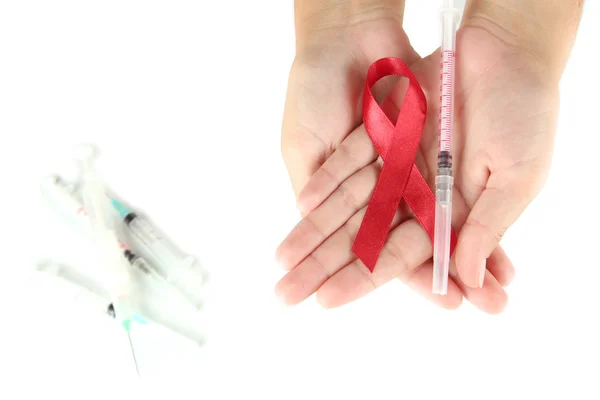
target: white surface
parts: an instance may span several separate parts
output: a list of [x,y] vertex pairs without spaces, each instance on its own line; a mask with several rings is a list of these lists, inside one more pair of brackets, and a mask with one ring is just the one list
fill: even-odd
[[[92,141],[101,151],[98,165],[110,186],[126,200],[144,210],[182,248],[199,256],[211,273],[210,299],[203,316],[208,346],[200,353],[175,340],[148,335],[138,341],[138,355],[149,386],[163,385],[169,389],[186,388],[186,394],[174,398],[234,399],[257,398],[306,399],[455,399],[564,398],[599,399],[600,352],[598,231],[597,194],[591,181],[596,176],[599,143],[597,107],[600,88],[597,72],[600,2],[588,0],[580,34],[562,84],[562,110],[552,173],[544,191],[505,237],[504,246],[517,267],[517,279],[509,289],[510,305],[501,316],[489,317],[466,305],[456,312],[442,312],[396,282],[351,305],[330,312],[319,309],[312,299],[290,310],[279,305],[271,289],[282,273],[273,261],[273,250],[298,218],[280,154],[279,136],[288,71],[294,54],[292,0],[263,2],[33,1],[4,1],[0,6],[0,164],[4,191],[1,202],[3,264],[0,288],[4,303],[0,348],[0,398],[22,398],[26,395],[60,395],[110,392],[111,398],[125,398],[126,390],[113,387],[134,376],[126,336],[109,321],[68,308],[56,310],[40,292],[33,296],[17,277],[42,257],[82,266],[90,249],[39,202],[39,180],[52,171],[73,177],[72,145]],[[408,1],[405,28],[422,55],[439,46],[437,24],[436,2]],[[440,331],[447,337],[446,343],[437,340]]]

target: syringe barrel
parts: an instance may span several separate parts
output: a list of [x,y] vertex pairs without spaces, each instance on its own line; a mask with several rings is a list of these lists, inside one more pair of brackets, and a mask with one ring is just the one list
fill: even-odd
[[162,236],[151,224],[148,220],[136,214],[131,214],[125,218],[126,225],[138,241],[150,251],[156,260],[155,265],[155,269],[162,278],[168,283],[173,286],[191,303],[196,307],[202,306],[202,300],[199,295],[199,291],[203,283],[204,279],[203,271],[197,265],[194,258],[184,254]]
[[[442,38],[440,68],[441,67],[439,123],[438,141],[439,151],[441,155],[451,155],[452,147],[452,139],[454,123],[454,95],[456,62],[455,64],[456,35],[459,13],[457,9],[451,7],[451,2],[447,2],[441,11],[442,25]],[[445,158],[438,161],[438,166],[451,166],[447,162],[451,159]]]
[[167,268],[172,268],[177,264],[183,261],[186,257],[173,245],[160,235],[154,227],[143,217],[135,215],[131,218],[126,218],[126,224],[130,230],[144,246],[146,246],[160,261],[163,266]]
[[132,254],[134,254],[127,250],[126,251],[126,256],[128,259],[131,265],[137,270],[138,270],[144,274],[152,277],[154,272],[155,272],[151,266],[150,266],[146,260],[139,256],[134,256],[130,259],[127,253]]
[[160,236],[158,234],[146,219],[142,217],[133,214],[130,218],[126,218],[126,223],[134,234],[147,246],[149,246],[160,240]]

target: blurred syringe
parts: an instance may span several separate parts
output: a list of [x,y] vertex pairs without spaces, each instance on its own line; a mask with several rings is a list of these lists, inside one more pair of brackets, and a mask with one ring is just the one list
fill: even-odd
[[182,253],[153,226],[148,219],[132,210],[112,196],[111,201],[113,206],[120,216],[131,238],[147,249],[157,260],[155,264],[158,274],[170,284],[177,288],[189,301],[197,307],[202,307],[202,299],[198,293],[204,282],[204,272],[197,263],[194,257]]
[[115,229],[116,225],[112,215],[103,181],[94,167],[94,161],[95,151],[93,147],[86,145],[81,145],[76,148],[75,157],[79,163],[82,171],[82,184],[81,191],[84,207],[89,216],[95,239],[110,277],[110,296],[117,318],[126,331],[136,369],[139,375],[138,365],[131,337],[130,330],[139,306],[139,302],[136,296],[132,279],[125,257],[120,248],[120,244]]
[[436,198],[433,267],[433,293],[443,295],[447,293],[450,256],[451,223],[452,215],[452,194],[454,180],[452,170],[452,135],[454,126],[454,102],[456,34],[458,22],[459,12],[453,5],[453,0],[444,0],[441,12],[442,18],[441,70],[440,95],[440,107],[438,141],[439,150],[438,157],[438,169],[435,181],[436,185]]

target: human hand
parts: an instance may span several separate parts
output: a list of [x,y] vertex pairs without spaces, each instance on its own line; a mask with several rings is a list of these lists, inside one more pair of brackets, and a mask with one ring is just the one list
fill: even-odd
[[[427,261],[415,269],[425,252],[429,258],[431,250],[427,238],[415,239],[423,230],[399,229],[417,227],[408,210],[400,208],[392,225],[392,231],[378,263],[379,273],[370,275],[349,251],[371,191],[365,196],[363,188],[373,186],[377,175],[380,165],[363,127],[354,132],[339,146],[331,144],[332,155],[315,174],[307,185],[295,185],[296,194],[304,186],[298,200],[300,209],[310,213],[292,232],[279,248],[277,254],[284,267],[293,270],[277,285],[277,292],[289,303],[298,302],[318,289],[318,297],[325,306],[336,306],[357,298],[396,276],[446,308],[455,308],[462,299],[456,288],[474,304],[488,312],[500,311],[506,302],[506,295],[498,285],[507,285],[515,271],[498,243],[502,235],[541,188],[549,165],[558,108],[558,82],[569,55],[581,15],[582,2],[578,0],[503,0],[502,5],[495,0],[472,0],[466,7],[459,36],[457,117],[454,150],[456,183],[453,225],[458,230],[466,222],[455,253],[458,269],[452,259],[449,295],[442,297],[430,295],[431,263]],[[422,61],[402,58],[411,66],[430,98],[430,107],[436,108],[438,65],[438,55]],[[435,133],[435,118],[429,118],[416,162],[431,186],[435,169]],[[402,103],[402,89],[398,89],[384,105],[391,120],[396,119],[389,110]],[[382,4],[386,1],[361,0],[357,3]],[[296,4],[311,3],[307,0]]]
[[[540,189],[549,165],[557,112],[557,82],[545,79],[548,75],[533,58],[503,43],[481,28],[465,27],[459,34],[460,57],[458,65],[456,138],[455,143],[455,213],[452,224],[459,229],[464,224],[455,255],[459,274],[466,285],[459,280],[455,269],[447,296],[431,295],[431,246],[428,238],[407,210],[400,210],[396,216],[389,239],[373,274],[369,274],[363,264],[352,255],[350,249],[378,175],[380,164],[372,144],[362,127],[352,133],[315,174],[299,196],[298,202],[303,211],[310,212],[281,245],[278,251],[284,265],[293,269],[278,285],[278,290],[291,304],[300,301],[317,290],[322,303],[328,306],[340,305],[363,295],[397,275],[419,291],[445,307],[452,308],[459,306],[463,294],[482,310],[493,313],[502,310],[507,298],[501,287],[512,279],[513,269],[498,243],[503,233]],[[426,180],[433,186],[437,160],[436,121],[430,114],[416,161]],[[418,62],[412,68],[429,98],[429,109],[437,110],[437,79],[439,72],[439,53]],[[393,97],[401,105],[401,89]]]

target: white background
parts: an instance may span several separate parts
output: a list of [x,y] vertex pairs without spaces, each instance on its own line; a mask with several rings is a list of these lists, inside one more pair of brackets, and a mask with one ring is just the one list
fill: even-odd
[[[65,396],[71,381],[86,385],[72,390],[84,397],[106,389],[114,399],[126,396],[116,384],[136,385],[125,334],[101,317],[55,307],[43,292],[34,293],[23,278],[42,257],[80,266],[91,264],[88,249],[40,203],[39,180],[52,171],[75,177],[71,148],[79,142],[94,142],[102,151],[102,172],[113,189],[148,215],[183,248],[199,256],[211,274],[208,304],[201,318],[208,345],[198,353],[181,344],[140,339],[138,348],[145,387],[185,388],[189,398],[374,399],[464,399],[555,398],[600,399],[599,248],[597,176],[600,139],[598,127],[598,50],[600,2],[588,0],[577,42],[562,82],[562,106],[553,167],[546,188],[506,236],[503,244],[518,269],[515,282],[509,287],[509,306],[501,316],[486,316],[467,304],[455,312],[441,311],[395,282],[346,307],[325,312],[311,299],[293,309],[281,306],[271,290],[283,273],[273,262],[274,248],[299,219],[281,157],[279,136],[288,73],[294,54],[293,1],[49,1],[3,1],[0,5],[0,104],[1,242],[2,256],[0,285],[4,317],[0,327],[0,398],[14,398],[41,393]],[[437,2],[408,0],[405,27],[417,50],[424,55],[438,47]]]

